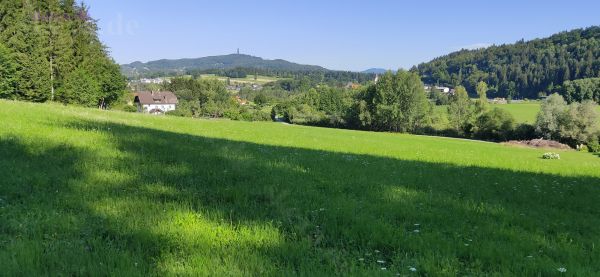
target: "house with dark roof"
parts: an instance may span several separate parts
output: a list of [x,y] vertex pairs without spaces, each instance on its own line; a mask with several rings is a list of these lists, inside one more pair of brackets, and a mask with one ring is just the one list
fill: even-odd
[[178,99],[173,92],[165,91],[161,92],[136,92],[134,95],[134,102],[139,112],[154,114],[163,114],[169,111],[175,110],[178,103]]

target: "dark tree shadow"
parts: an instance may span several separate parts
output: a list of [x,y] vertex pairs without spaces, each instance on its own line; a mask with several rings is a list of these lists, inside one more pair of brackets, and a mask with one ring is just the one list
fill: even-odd
[[[50,147],[15,139],[1,141],[3,153],[0,165],[13,171],[1,173],[2,180],[10,180],[0,190],[3,206],[2,220],[14,221],[1,228],[2,244],[8,250],[0,252],[10,269],[28,265],[24,259],[29,250],[42,260],[40,265],[31,264],[33,276],[57,265],[67,274],[80,274],[99,267],[91,262],[105,261],[101,268],[105,274],[194,274],[186,270],[197,267],[219,275],[349,275],[382,273],[377,260],[383,260],[388,271],[407,273],[407,266],[417,266],[422,274],[440,275],[507,274],[555,274],[557,265],[568,267],[571,273],[586,275],[600,270],[600,252],[595,246],[600,236],[600,179],[590,177],[569,177],[478,167],[469,167],[231,141],[110,123],[78,121],[64,123],[63,128],[103,134],[115,152],[56,145]],[[66,266],[63,254],[68,252],[70,264]],[[20,229],[20,221],[29,222],[29,227]],[[29,248],[40,240],[49,244]]]

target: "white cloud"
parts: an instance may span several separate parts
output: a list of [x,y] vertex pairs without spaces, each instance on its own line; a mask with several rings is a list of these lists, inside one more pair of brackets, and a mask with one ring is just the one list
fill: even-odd
[[456,48],[456,50],[466,49],[467,50],[473,50],[477,49],[486,48],[491,46],[494,44],[490,43],[480,42],[481,43],[476,43],[468,45],[461,46]]

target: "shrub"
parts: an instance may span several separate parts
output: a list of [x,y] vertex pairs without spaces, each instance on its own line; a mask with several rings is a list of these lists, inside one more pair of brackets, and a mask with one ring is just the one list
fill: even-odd
[[594,153],[600,153],[600,143],[598,138],[597,138],[588,142],[587,145],[588,151]]
[[169,111],[165,113],[165,115],[174,116],[185,117],[189,115],[185,112],[186,111],[180,109],[176,109],[176,110]]
[[255,104],[261,106],[267,104],[269,101],[268,97],[264,94],[263,93],[259,93],[259,94],[255,96],[253,101],[254,101]]
[[271,121],[271,114],[268,112],[260,110],[256,110],[253,114],[252,120],[255,121]]
[[512,115],[508,112],[502,109],[496,108],[484,113],[477,118],[475,125],[473,129],[475,137],[482,139],[493,140],[508,140],[513,132],[514,128],[515,121]]
[[138,111],[137,107],[130,105],[125,105],[122,109],[123,111],[128,112],[136,112]]
[[511,139],[518,140],[531,140],[536,138],[535,126],[534,126],[530,124],[522,123],[524,124],[519,124],[513,133]]
[[551,152],[547,152],[549,153],[544,153],[542,157],[544,159],[560,159],[560,155],[557,153]]

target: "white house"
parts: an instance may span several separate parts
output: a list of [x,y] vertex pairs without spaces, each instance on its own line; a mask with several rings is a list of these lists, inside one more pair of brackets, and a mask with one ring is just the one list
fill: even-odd
[[437,86],[425,85],[424,88],[426,91],[430,91],[433,89],[434,89],[442,93],[448,93],[453,94],[453,89],[452,89],[448,87],[441,86]]
[[161,78],[155,78],[151,79],[147,78],[143,78],[139,80],[140,83],[147,84],[162,84],[164,82],[170,83],[170,80]]
[[163,114],[169,111],[175,110],[178,103],[178,100],[174,93],[167,91],[162,92],[139,92],[135,93],[134,103],[135,103],[137,107],[139,112],[154,114]]

